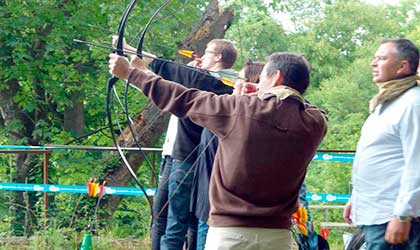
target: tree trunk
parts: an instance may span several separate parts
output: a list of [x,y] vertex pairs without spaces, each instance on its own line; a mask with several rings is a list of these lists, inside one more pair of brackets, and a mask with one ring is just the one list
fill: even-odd
[[[204,51],[207,43],[211,40],[217,38],[223,38],[227,29],[230,25],[233,18],[233,10],[229,8],[220,12],[218,0],[212,0],[209,4],[199,23],[192,31],[187,39],[178,47],[183,48],[188,48],[200,53]],[[141,137],[136,139],[144,145],[155,145],[163,133],[166,129],[169,115],[161,113],[154,104],[149,104],[147,108],[140,114],[134,122],[136,130]],[[131,178],[123,163],[118,168],[111,172],[109,170],[105,175],[109,186],[126,186]],[[109,212],[106,216],[112,216],[122,198],[117,196],[111,196],[105,201],[101,205],[105,210]],[[128,152],[127,158],[134,171],[136,172],[144,158],[139,152]],[[124,133],[119,137],[118,141],[132,141],[127,128]],[[159,116],[151,122],[149,118]],[[116,153],[113,157],[118,157]]]
[[[70,104],[65,107],[63,121],[64,126],[64,130],[71,133],[75,137],[83,135],[85,122],[84,119],[84,92],[79,88],[82,86],[82,82],[74,82],[76,83],[70,82],[72,83],[66,83],[66,85],[73,85],[72,87],[76,86],[76,90],[71,91],[69,98]],[[80,63],[75,63],[75,68],[81,75],[85,73],[82,68]],[[69,11],[65,11],[64,14],[68,19],[72,18],[72,13]],[[62,6],[74,1],[70,0],[64,0]],[[67,49],[68,54],[70,54],[72,49]]]
[[[81,91],[75,91],[71,93],[70,100],[70,105],[66,106],[65,110],[64,111],[64,130],[71,133],[74,137],[77,137],[82,135],[83,134],[84,124],[84,108],[83,99],[84,101],[83,92]],[[79,85],[81,84],[76,84]]]
[[[219,2],[218,0],[212,0],[209,4],[199,23],[194,27],[189,35],[178,48],[186,48],[195,51],[197,54],[202,55],[206,47],[207,43],[213,39],[223,38],[228,28],[229,28],[234,17],[234,13],[233,8],[220,9]],[[185,60],[185,57],[180,56],[176,59]]]
[[[155,145],[165,130],[169,119],[169,114],[162,112],[153,104],[149,103],[142,113],[138,116],[134,122],[134,129],[137,139],[141,146],[148,145]],[[109,170],[105,173],[105,177],[109,186],[127,186],[132,177],[123,163],[115,169]],[[134,172],[137,173],[144,159],[143,155],[137,151],[135,152],[129,152],[125,154]],[[112,216],[122,198],[121,196],[111,196],[100,205],[109,213],[104,216]],[[129,147],[136,147],[135,143],[133,143],[132,135],[128,127],[127,127],[119,137],[118,140],[119,145]],[[121,157],[115,152],[110,155],[116,157]]]

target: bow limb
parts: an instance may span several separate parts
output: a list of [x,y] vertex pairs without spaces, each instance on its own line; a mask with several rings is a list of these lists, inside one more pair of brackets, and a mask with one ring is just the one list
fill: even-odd
[[164,9],[170,2],[171,4],[172,0],[168,0],[158,8],[153,14],[146,24],[141,33],[137,46],[137,56],[138,54],[141,59],[142,57],[142,51],[144,39],[147,32],[149,28],[153,21],[163,8]]

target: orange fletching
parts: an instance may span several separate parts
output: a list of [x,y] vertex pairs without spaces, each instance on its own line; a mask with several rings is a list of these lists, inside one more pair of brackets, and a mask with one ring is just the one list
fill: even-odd
[[306,222],[308,221],[308,215],[307,211],[305,207],[301,205],[295,213],[293,214],[292,215],[293,220],[295,221],[297,226],[299,230],[303,235],[307,236],[308,234],[306,226]]
[[225,78],[221,78],[220,81],[224,84],[228,86],[232,87],[234,86],[234,82],[232,80]]
[[178,50],[178,52],[179,54],[189,58],[193,58],[195,55],[193,51],[189,50]]

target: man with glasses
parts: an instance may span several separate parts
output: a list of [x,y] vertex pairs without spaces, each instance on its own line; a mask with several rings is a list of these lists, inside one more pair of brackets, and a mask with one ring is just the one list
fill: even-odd
[[[193,173],[190,169],[197,157],[197,147],[200,141],[202,127],[195,124],[188,118],[179,119],[172,114],[163,147],[160,180],[153,209],[154,217],[151,234],[152,242],[152,250],[169,249],[178,250],[182,248],[188,228],[190,228],[188,237],[189,249],[195,249],[195,243],[196,237],[195,233],[196,227],[193,217],[189,210]],[[188,65],[199,68],[195,70],[172,62],[155,59],[150,63],[152,71],[167,80],[176,82],[188,88],[194,88],[220,94],[231,94],[233,89],[219,81],[221,74],[234,77],[238,74],[230,69],[236,60],[237,52],[235,47],[230,41],[223,39],[214,39],[209,42],[202,57],[195,60]],[[134,47],[124,44],[124,48],[135,51]],[[157,57],[147,52],[142,52],[150,57]],[[113,44],[117,43],[117,37],[114,37]]]
[[[165,250],[177,250],[181,249],[184,242],[188,227],[190,226],[189,243],[193,250],[195,247],[195,232],[196,222],[192,223],[193,217],[190,211],[191,190],[194,171],[190,171],[191,166],[197,160],[197,147],[200,141],[202,127],[194,123],[188,118],[178,119],[176,135],[171,156],[173,160],[167,183],[168,187],[167,205],[168,209],[166,230],[160,241],[160,249]],[[237,75],[234,71],[229,69],[234,63],[236,59],[236,49],[231,42],[223,39],[214,39],[208,43],[203,57],[195,59],[195,66],[204,70],[215,77],[206,76],[206,81],[193,76],[200,75],[199,72],[189,71],[174,64],[168,65],[157,60],[152,63],[152,68],[166,79],[175,81],[189,88],[195,88],[212,92],[218,94],[229,94],[233,92],[232,88],[223,84],[218,78],[218,73],[222,72],[233,76]],[[161,208],[154,211],[163,209]]]

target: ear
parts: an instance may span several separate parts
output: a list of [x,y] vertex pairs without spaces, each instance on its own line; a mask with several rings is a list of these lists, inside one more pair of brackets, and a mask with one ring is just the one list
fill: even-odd
[[277,70],[275,74],[273,76],[273,87],[279,86],[282,85],[283,77],[283,75],[280,70]]
[[398,74],[401,75],[407,75],[411,73],[409,62],[406,60],[402,60],[400,63],[399,69],[397,71]]
[[218,63],[219,62],[222,60],[222,54],[216,54],[215,59]]

